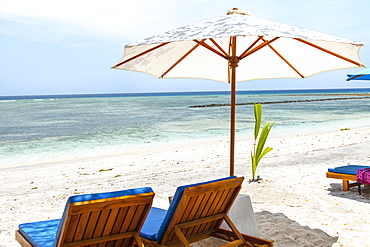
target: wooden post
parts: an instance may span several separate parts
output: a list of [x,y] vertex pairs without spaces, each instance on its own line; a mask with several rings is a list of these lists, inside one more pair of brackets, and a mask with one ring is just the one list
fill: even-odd
[[236,116],[235,118],[236,112],[236,68],[238,65],[239,59],[236,55],[236,37],[231,37],[231,56],[229,59],[229,67],[231,71],[231,78],[230,82],[231,90],[231,103],[230,124],[230,176],[234,176],[234,167],[235,145],[235,126]]

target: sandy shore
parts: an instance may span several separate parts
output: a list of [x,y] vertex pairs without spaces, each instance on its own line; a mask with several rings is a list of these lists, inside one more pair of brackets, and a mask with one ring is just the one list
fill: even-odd
[[[250,195],[261,237],[274,241],[276,247],[303,246],[370,246],[370,187],[363,189],[362,196],[358,195],[356,187],[347,192],[341,191],[341,181],[324,177],[328,167],[352,164],[370,165],[370,128],[340,131],[328,133],[271,138],[267,144],[275,149],[265,157],[256,171],[264,179],[259,183],[247,183],[251,177],[249,153],[253,140],[238,140],[236,150],[236,175],[246,177],[242,192]],[[67,197],[77,194],[104,192],[136,187],[151,186],[156,193],[153,206],[168,208],[168,196],[173,195],[177,186],[195,182],[199,182],[228,176],[228,142],[221,140],[216,143],[200,143],[196,146],[181,146],[158,150],[150,150],[134,153],[100,157],[96,157],[64,162],[0,169],[0,246],[14,247],[19,245],[14,239],[14,233],[19,223],[61,218]]]

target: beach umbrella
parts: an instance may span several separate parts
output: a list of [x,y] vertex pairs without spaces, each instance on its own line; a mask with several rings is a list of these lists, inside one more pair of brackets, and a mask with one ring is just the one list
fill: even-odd
[[366,69],[365,69],[358,72],[354,73],[347,74],[348,78],[347,77],[346,81],[357,80],[370,80],[370,68]]
[[363,44],[350,40],[297,27],[255,17],[248,12],[234,8],[225,15],[182,27],[126,45],[124,51],[124,56],[121,61],[111,68],[115,69],[130,70],[151,74],[159,78],[194,78],[207,79],[229,83],[231,93],[230,136],[230,175],[234,175],[235,112],[235,105],[236,83],[247,80],[281,78],[304,78],[325,71],[363,66],[358,54]]

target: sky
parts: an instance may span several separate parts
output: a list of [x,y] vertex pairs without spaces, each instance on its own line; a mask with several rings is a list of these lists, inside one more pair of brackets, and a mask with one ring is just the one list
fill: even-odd
[[[370,0],[351,0],[286,0],[282,1],[270,0],[150,0],[105,0],[0,0],[0,96],[23,95],[47,95],[72,94],[150,92],[203,91],[229,90],[229,84],[209,80],[191,79],[166,79],[160,80],[153,76],[143,73],[109,69],[123,57],[123,49],[125,45],[172,29],[226,14],[227,10],[234,7],[252,12],[254,16],[350,39],[365,44],[359,53],[363,64],[370,66],[370,33],[369,29],[370,17]],[[247,81],[238,83],[237,90],[337,88],[370,88],[370,81],[346,81],[346,74],[359,71],[363,68],[352,68],[322,73],[303,79],[276,79]]]

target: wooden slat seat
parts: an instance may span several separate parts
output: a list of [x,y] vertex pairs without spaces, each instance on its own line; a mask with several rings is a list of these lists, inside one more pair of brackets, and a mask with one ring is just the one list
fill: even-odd
[[[178,187],[171,204],[168,210],[161,209],[153,207],[150,211],[148,216],[140,233],[142,239],[145,246],[190,246],[190,243],[211,237],[215,237],[230,241],[225,246],[271,246],[273,242],[241,234],[227,215],[240,190],[244,178],[229,177],[204,183]],[[224,220],[232,230],[230,231],[223,230],[219,228]]]
[[89,246],[93,247],[108,246],[132,246],[136,245],[142,247],[143,243],[138,235],[142,227],[144,221],[151,207],[154,195],[154,193],[151,188],[148,187],[105,193],[82,195],[73,196],[68,199],[62,219],[21,224],[16,232],[16,239],[23,247],[66,247]]

